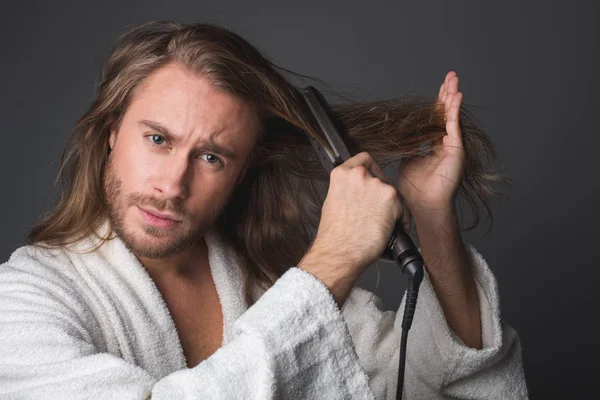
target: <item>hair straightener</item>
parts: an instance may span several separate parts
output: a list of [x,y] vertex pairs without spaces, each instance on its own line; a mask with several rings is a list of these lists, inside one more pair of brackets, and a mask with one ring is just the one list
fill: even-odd
[[[402,331],[399,361],[398,380],[396,399],[401,400],[402,396],[404,376],[407,338],[414,316],[418,295],[419,286],[423,278],[423,259],[409,235],[404,231],[401,220],[396,222],[394,232],[381,258],[395,261],[401,268],[402,272],[408,276],[408,284],[402,326]],[[303,95],[316,122],[332,151],[322,147],[318,141],[309,136],[310,141],[326,171],[330,173],[336,167],[342,164],[355,154],[350,138],[345,135],[343,127],[336,119],[324,96],[315,88],[308,85],[304,90]]]

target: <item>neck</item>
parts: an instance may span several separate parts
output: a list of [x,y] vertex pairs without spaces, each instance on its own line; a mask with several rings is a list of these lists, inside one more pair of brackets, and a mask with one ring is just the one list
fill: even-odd
[[152,259],[141,257],[137,257],[146,269],[154,281],[168,281],[172,280],[192,282],[199,278],[209,268],[208,257],[208,250],[205,239],[201,238],[196,244],[181,252],[165,258],[159,259]]

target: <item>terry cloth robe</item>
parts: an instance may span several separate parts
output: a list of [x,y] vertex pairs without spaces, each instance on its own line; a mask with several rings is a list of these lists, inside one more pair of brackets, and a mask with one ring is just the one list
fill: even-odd
[[[112,400],[131,399],[395,399],[404,298],[398,311],[382,311],[381,300],[362,288],[355,287],[340,310],[326,286],[314,276],[296,267],[291,268],[248,309],[243,303],[240,259],[214,231],[206,234],[210,267],[222,308],[224,322],[222,347],[195,367],[188,369],[176,328],[165,302],[147,271],[119,238],[106,242],[95,252],[83,254],[97,239],[88,238],[69,248],[48,250],[33,246],[20,246],[0,268],[0,399],[108,399]],[[528,397],[521,356],[521,347],[517,332],[500,319],[498,290],[495,278],[483,259],[472,246],[468,246],[469,260],[473,265],[481,311],[483,349],[469,348],[450,330],[427,274],[422,282],[414,320],[408,339],[404,394],[406,399],[523,399]]]

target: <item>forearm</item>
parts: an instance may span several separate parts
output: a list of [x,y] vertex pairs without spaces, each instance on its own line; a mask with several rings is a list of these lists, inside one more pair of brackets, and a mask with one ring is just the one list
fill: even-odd
[[467,346],[478,349],[482,348],[480,313],[476,287],[471,267],[468,262],[466,251],[461,236],[455,209],[453,208],[434,214],[430,213],[426,215],[413,213],[414,220],[425,265],[433,288],[440,303],[449,326],[453,331]]

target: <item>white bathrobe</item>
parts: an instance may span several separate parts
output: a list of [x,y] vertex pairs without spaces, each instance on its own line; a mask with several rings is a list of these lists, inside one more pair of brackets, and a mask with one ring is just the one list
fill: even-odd
[[[0,268],[0,399],[161,399],[395,399],[404,298],[397,312],[381,310],[381,300],[356,286],[340,310],[325,285],[312,275],[296,267],[291,268],[251,307],[246,309],[243,302],[240,260],[213,231],[206,235],[210,267],[222,307],[224,322],[222,347],[210,357],[192,368],[188,368],[176,328],[161,294],[143,266],[118,238],[105,243],[99,250],[88,254],[76,254],[93,244],[91,237],[68,250],[45,250],[31,246],[19,247]],[[500,319],[498,290],[495,278],[483,259],[471,246],[467,246],[469,258],[473,266],[480,303],[483,349],[466,347],[449,328],[427,274],[422,282],[413,325],[409,333],[404,391],[407,399],[523,399],[528,397],[521,356],[521,348],[517,332]]]

